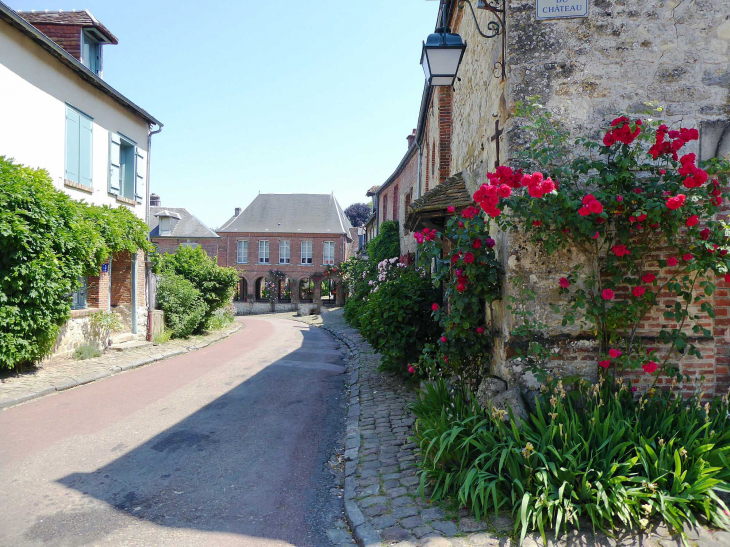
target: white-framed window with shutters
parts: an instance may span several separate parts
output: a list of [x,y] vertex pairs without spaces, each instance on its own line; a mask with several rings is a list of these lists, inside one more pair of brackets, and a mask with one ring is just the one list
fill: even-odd
[[237,243],[237,264],[248,264],[248,240],[238,240]]
[[146,164],[142,155],[135,142],[121,134],[110,132],[109,143],[109,178],[108,189],[109,193],[140,203],[143,203]]
[[325,241],[323,245],[323,265],[334,265],[335,261],[335,242],[331,241]]
[[269,241],[265,240],[259,240],[259,263],[267,264],[270,263],[270,248]]
[[291,260],[290,241],[286,240],[279,240],[279,264],[290,264]]
[[301,264],[313,264],[312,255],[312,241],[301,241]]
[[92,118],[67,105],[66,110],[65,161],[65,180],[72,183],[79,184],[91,188],[93,184],[92,178],[93,154],[93,125]]

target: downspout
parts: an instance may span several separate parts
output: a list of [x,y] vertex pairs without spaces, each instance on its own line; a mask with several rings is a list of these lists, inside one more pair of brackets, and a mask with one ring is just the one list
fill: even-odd
[[[149,228],[150,214],[151,175],[151,157],[152,135],[162,132],[163,124],[158,124],[158,129],[149,132],[148,136],[146,178],[146,206],[145,221]],[[147,328],[147,340],[152,342],[152,318],[153,314],[152,287],[150,282],[151,272],[151,262],[148,258],[145,262],[145,277],[147,288],[147,305],[148,309]],[[148,230],[147,238],[150,239]]]

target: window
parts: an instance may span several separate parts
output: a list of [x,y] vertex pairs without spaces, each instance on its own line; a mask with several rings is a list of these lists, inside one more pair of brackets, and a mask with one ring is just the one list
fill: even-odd
[[323,265],[334,265],[335,247],[335,242],[331,241],[325,241],[323,248]]
[[399,200],[399,185],[396,184],[394,187],[394,191],[393,214],[393,220],[398,220],[399,218],[398,204]]
[[142,203],[145,163],[135,143],[123,136],[115,133],[110,133],[110,153],[109,192],[140,203]]
[[101,46],[98,41],[93,38],[87,31],[82,33],[82,44],[81,61],[83,65],[96,74],[100,75],[102,66],[101,59]]
[[71,308],[75,310],[87,308],[87,277],[80,277],[79,282],[81,286],[74,292],[71,295]]
[[248,241],[237,241],[237,264],[248,264]]
[[388,197],[387,195],[383,197],[383,206],[381,222],[385,221],[387,220],[388,204]]
[[171,231],[171,217],[160,217],[159,231],[160,235],[170,235]]
[[83,185],[92,188],[92,134],[93,122],[89,117],[67,105],[66,110],[66,137],[65,150],[66,154],[65,167],[65,179],[70,182]]
[[312,255],[312,241],[301,241],[301,264],[313,264]]
[[270,263],[269,256],[269,241],[260,240],[259,243],[259,263]]
[[279,264],[290,264],[290,241],[279,241]]

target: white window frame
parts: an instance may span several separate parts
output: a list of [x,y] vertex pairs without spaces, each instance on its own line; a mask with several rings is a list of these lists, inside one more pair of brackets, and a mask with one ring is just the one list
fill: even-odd
[[[313,241],[301,241],[300,247],[301,259],[301,265],[309,265],[313,264]],[[308,248],[305,253],[305,244]]]
[[279,264],[291,264],[291,249],[289,240],[279,240]]
[[162,236],[167,236],[171,235],[172,227],[172,221],[171,217],[163,217],[165,216],[159,218],[159,234]]
[[[335,261],[335,241],[325,241],[323,244],[323,265],[334,265]],[[331,256],[328,258],[327,253],[328,249],[331,250]]]
[[248,240],[238,240],[237,243],[237,261],[236,259],[237,264],[248,264]]
[[259,240],[259,256],[258,263],[263,264],[270,264],[270,246],[268,240]]

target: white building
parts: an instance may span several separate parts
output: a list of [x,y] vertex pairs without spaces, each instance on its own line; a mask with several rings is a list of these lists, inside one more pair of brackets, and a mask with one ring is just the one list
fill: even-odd
[[[117,43],[117,39],[87,11],[71,12],[15,12],[0,1],[0,102],[3,112],[0,124],[0,154],[30,167],[46,169],[52,178],[54,185],[74,198],[98,205],[128,208],[147,223],[149,211],[149,169],[151,136],[163,127],[158,120],[103,81],[103,49],[105,45]],[[115,256],[97,276],[88,279],[85,287],[75,297],[71,323],[62,334],[56,352],[66,353],[82,342],[62,339],[78,328],[72,323],[99,309],[117,311],[122,315],[130,333],[143,336],[148,318],[145,262],[143,253],[132,255]]]

